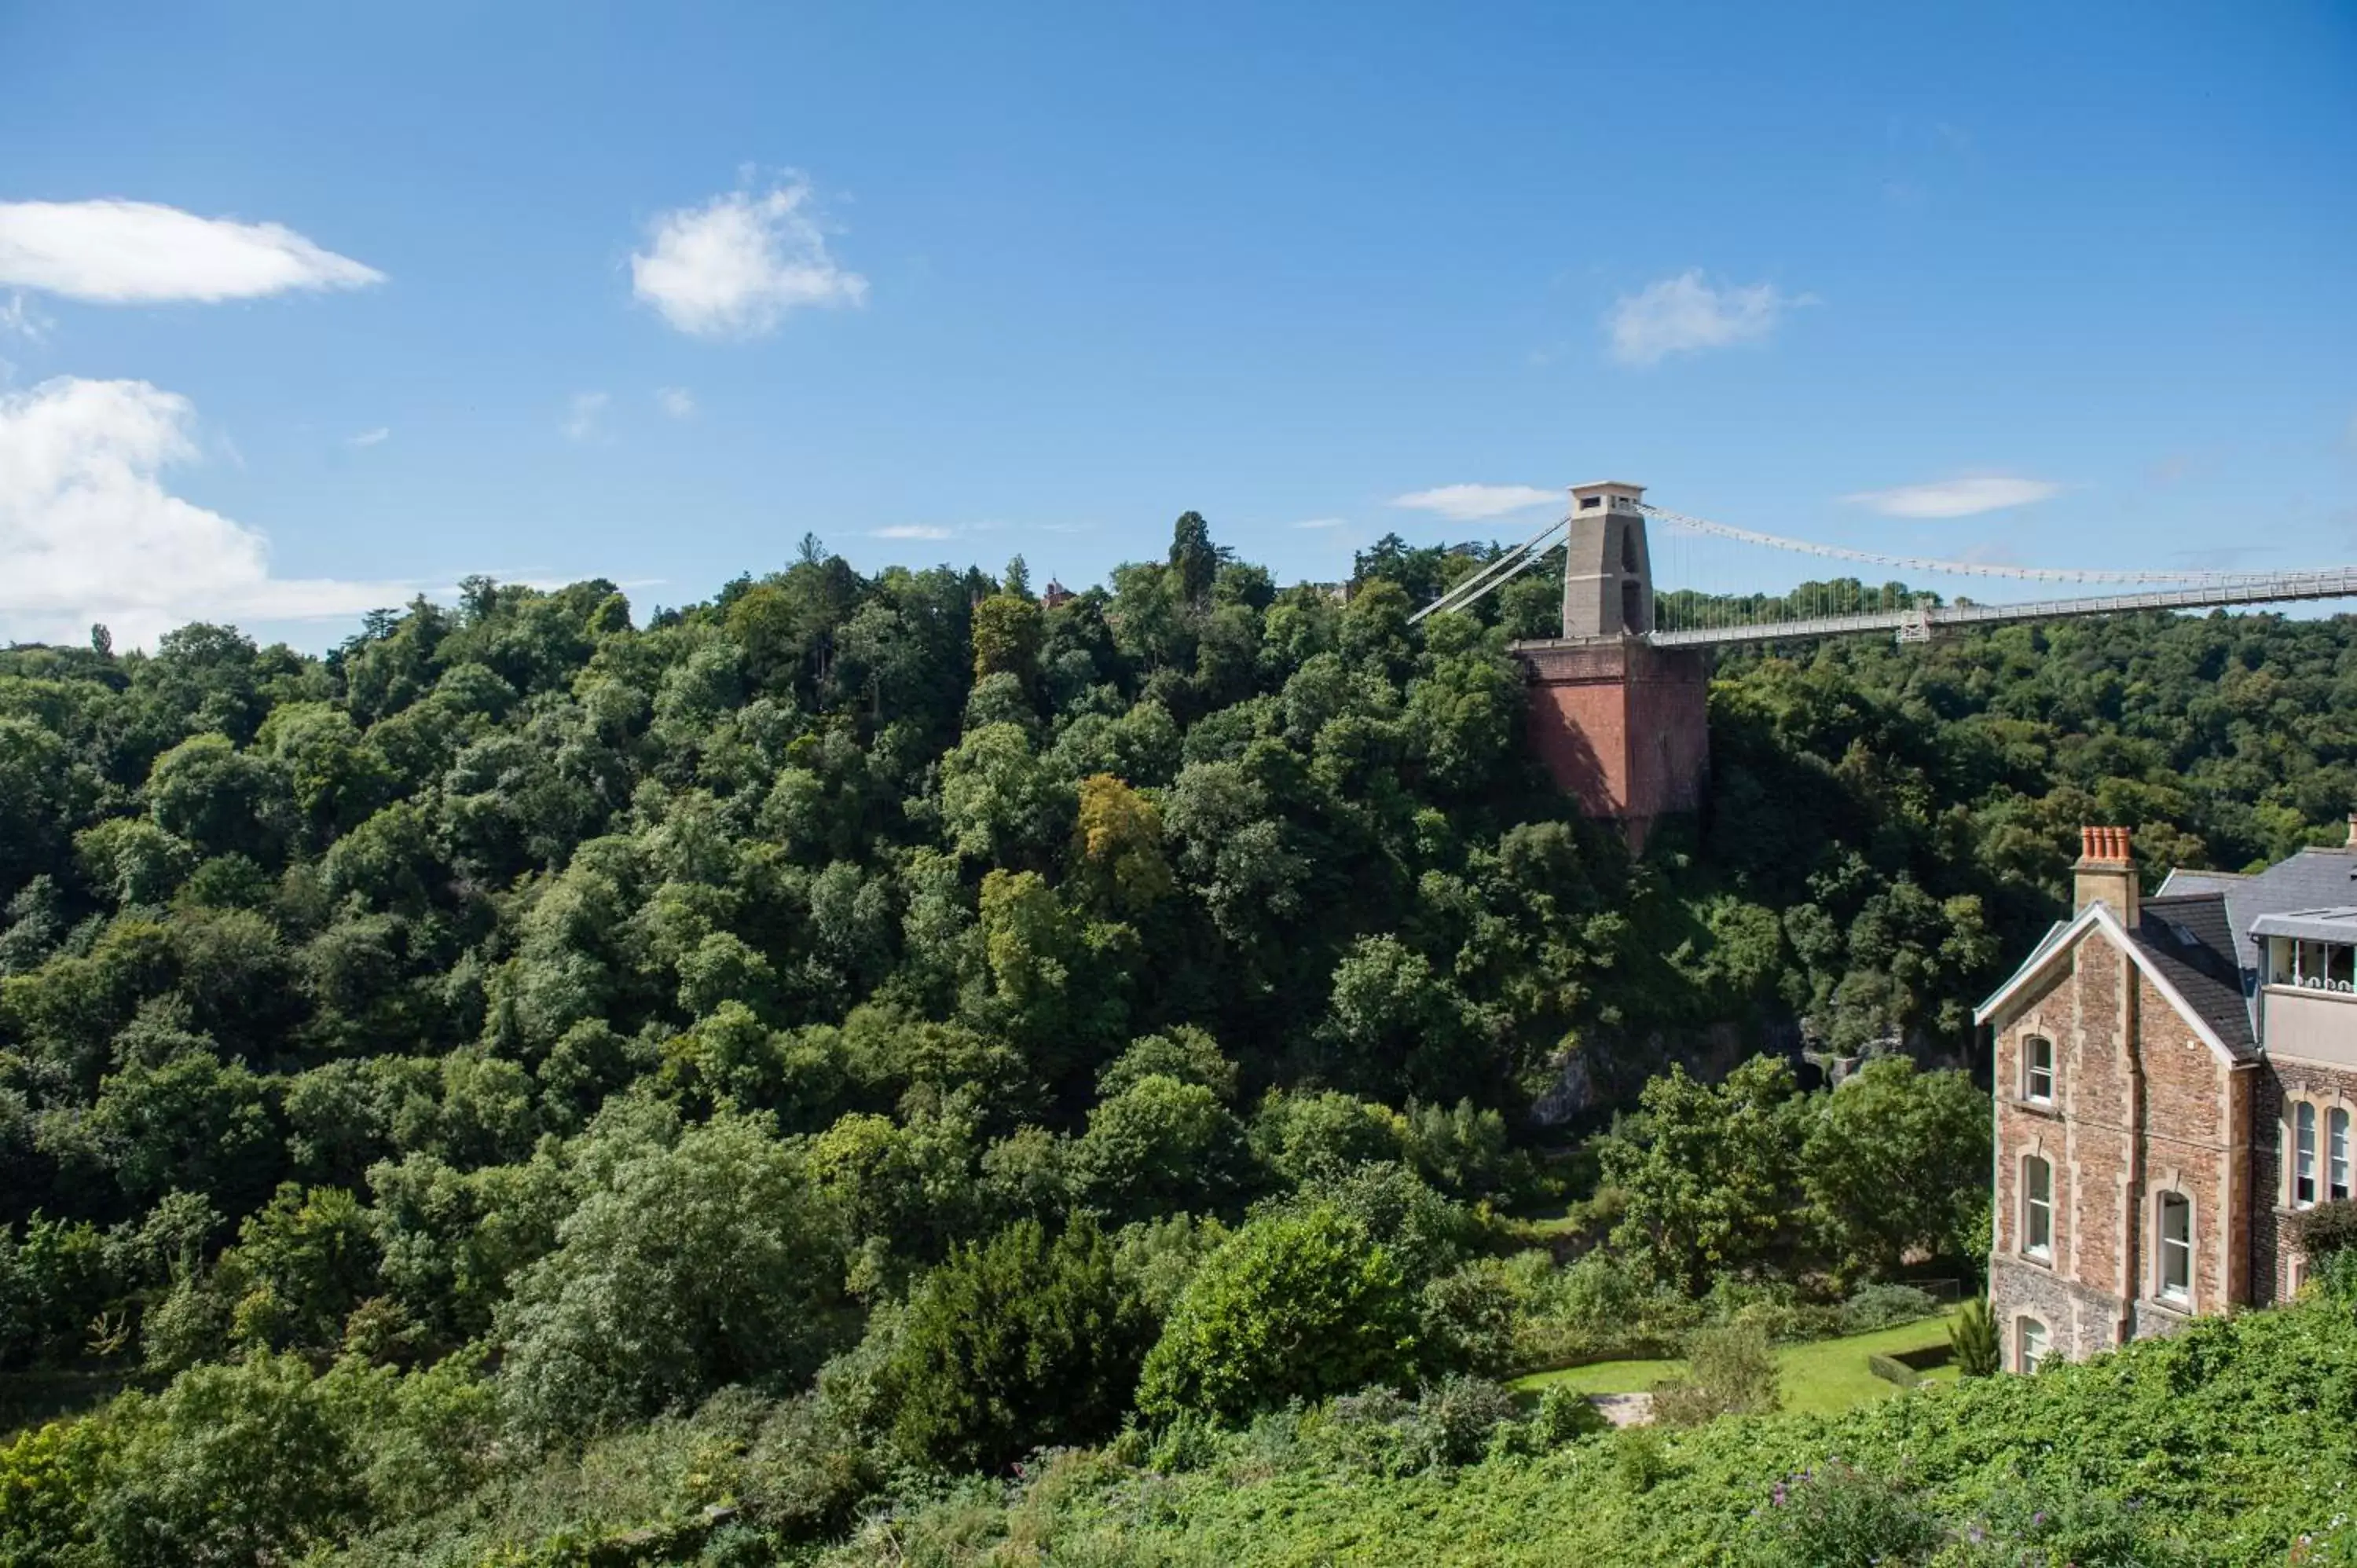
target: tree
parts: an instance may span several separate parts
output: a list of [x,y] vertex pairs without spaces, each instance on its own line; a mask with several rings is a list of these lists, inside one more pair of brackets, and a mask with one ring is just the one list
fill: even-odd
[[238,1362],[191,1368],[150,1402],[135,1399],[113,1417],[126,1432],[93,1503],[94,1533],[109,1562],[133,1568],[173,1568],[194,1563],[274,1563],[292,1561],[339,1538],[360,1518],[363,1498],[349,1436],[338,1420],[328,1395],[297,1357],[261,1355]]
[[1822,1101],[1803,1148],[1804,1186],[1826,1230],[1828,1246],[1843,1273],[1851,1276],[1891,1274],[1912,1251],[1970,1263],[1969,1231],[1989,1175],[1991,1124],[1988,1101],[1961,1071],[1920,1072],[1906,1057],[1875,1058]]
[[1074,841],[1075,874],[1092,907],[1104,917],[1135,918],[1146,913],[1173,890],[1173,881],[1162,845],[1163,832],[1160,813],[1151,800],[1118,779],[1102,773],[1082,779],[1078,791],[1078,812]]
[[1717,1272],[1753,1270],[1791,1254],[1803,1238],[1805,1211],[1800,1155],[1807,1130],[1808,1103],[1796,1096],[1790,1067],[1780,1059],[1761,1055],[1741,1065],[1717,1089],[1697,1082],[1679,1066],[1648,1082],[1640,1098],[1641,1111],[1598,1144],[1602,1178],[1625,1195],[1624,1217],[1613,1233],[1614,1243],[1646,1254],[1658,1276],[1699,1292]]
[[726,1382],[808,1376],[822,1357],[841,1264],[826,1217],[794,1154],[755,1118],[724,1115],[680,1133],[675,1144],[617,1148],[612,1163],[559,1228],[556,1249],[522,1273],[497,1325],[508,1355],[502,1380],[513,1417],[525,1433],[543,1437],[591,1432],[689,1402]]
[[1020,1221],[983,1244],[962,1247],[920,1282],[904,1316],[886,1375],[898,1404],[893,1434],[905,1449],[957,1470],[998,1470],[1039,1446],[1101,1442],[1114,1434],[1125,1412],[1149,1337],[1148,1319],[1116,1275],[1112,1246],[1084,1217],[1051,1240],[1037,1221]]
[[1002,722],[969,733],[942,762],[942,816],[951,842],[959,854],[1006,866],[1037,857],[1069,822],[1070,794],[1036,757],[1021,726]]
[[1199,605],[1210,596],[1221,563],[1221,552],[1211,543],[1208,524],[1201,515],[1191,510],[1182,513],[1175,524],[1168,562],[1183,601]]
[[1327,1208],[1258,1219],[1244,1226],[1209,1256],[1179,1298],[1145,1364],[1137,1402],[1141,1413],[1163,1422],[1188,1411],[1237,1423],[1297,1397],[1314,1401],[1376,1383],[1398,1383],[1413,1376],[1417,1350],[1415,1307],[1406,1283],[1384,1249],[1372,1243],[1361,1228]]
[[1200,1212],[1223,1209],[1235,1201],[1248,1179],[1249,1158],[1243,1127],[1208,1087],[1151,1073],[1092,1109],[1087,1130],[1074,1144],[1071,1160],[1075,1184],[1087,1201],[1120,1223],[1179,1210]]
[[1044,632],[1041,608],[1035,599],[1009,591],[985,597],[974,610],[972,639],[974,652],[973,673],[976,682],[1001,672],[1014,675],[1028,691],[1037,689],[1039,654]]

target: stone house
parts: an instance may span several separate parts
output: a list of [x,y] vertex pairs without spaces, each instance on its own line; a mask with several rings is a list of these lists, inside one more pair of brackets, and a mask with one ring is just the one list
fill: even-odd
[[2357,1112],[2357,818],[2347,847],[2308,849],[2255,875],[2172,871],[2155,895],[2143,897],[2125,828],[2084,828],[2072,919],[2057,924],[1975,1015],[1994,1031],[1995,1161],[1990,1297],[2010,1369],[2028,1371],[2050,1355],[2077,1359],[2136,1337],[2169,1333],[2192,1316],[2287,1299],[2304,1281],[2295,1232],[2299,1210],[2352,1194],[2352,1115]]

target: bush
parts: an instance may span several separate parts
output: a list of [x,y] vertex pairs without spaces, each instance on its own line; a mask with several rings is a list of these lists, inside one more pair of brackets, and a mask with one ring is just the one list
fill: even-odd
[[1866,1333],[1938,1316],[1941,1304],[1928,1293],[1916,1287],[1900,1284],[1882,1283],[1868,1285],[1853,1294],[1841,1306],[1841,1333],[1846,1336]]
[[1921,1382],[1921,1374],[1913,1368],[1889,1356],[1879,1354],[1869,1354],[1867,1359],[1867,1369],[1875,1376],[1902,1388],[1915,1388]]
[[1945,1534],[1937,1518],[1902,1487],[1835,1461],[1776,1481],[1747,1532],[1745,1561],[1760,1568],[1887,1568],[1927,1563]]
[[1304,1213],[1265,1217],[1243,1227],[1207,1259],[1184,1291],[1146,1360],[1136,1403],[1142,1414],[1167,1422],[1186,1410],[1237,1422],[1296,1398],[1317,1399],[1399,1379],[1413,1369],[1417,1348],[1414,1301],[1397,1267],[1360,1225],[1322,1206]]
[[2357,1248],[2357,1199],[2338,1199],[2319,1204],[2298,1216],[2298,1242],[2313,1264],[2320,1266],[2329,1256]]
[[1721,1415],[1769,1413],[1781,1407],[1781,1398],[1774,1354],[1767,1336],[1754,1326],[1733,1325],[1696,1331],[1688,1346],[1688,1375],[1659,1384],[1653,1393],[1652,1411],[1657,1423],[1673,1427],[1700,1425]]
[[1110,1437],[1120,1424],[1145,1352],[1148,1329],[1144,1312],[1117,1279],[1111,1245],[1083,1219],[1050,1242],[1037,1221],[1021,1221],[979,1247],[965,1246],[926,1276],[910,1301],[884,1380],[898,1406],[893,1433],[909,1451],[948,1467],[995,1470],[1050,1442],[1093,1444]]
[[1478,1461],[1507,1428],[1518,1426],[1512,1396],[1498,1385],[1474,1378],[1450,1377],[1411,1402],[1389,1388],[1376,1387],[1332,1401],[1322,1422],[1313,1422],[1308,1428],[1314,1444],[1353,1466],[1377,1475],[1398,1476]]
[[2001,1350],[1996,1325],[1985,1297],[1976,1296],[1967,1299],[1948,1329],[1949,1340],[1960,1378],[1980,1378],[1995,1376],[2001,1367]]

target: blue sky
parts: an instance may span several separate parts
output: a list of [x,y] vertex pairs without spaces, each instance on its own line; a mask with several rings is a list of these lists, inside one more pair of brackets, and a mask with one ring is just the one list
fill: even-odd
[[130,640],[200,614],[321,648],[349,631],[358,607],[467,575],[624,580],[642,610],[786,562],[806,530],[864,566],[1007,559],[1077,586],[1163,547],[1182,509],[1285,579],[1341,576],[1353,549],[1391,530],[1420,542],[1523,534],[1574,480],[1633,478],[1663,505],[1745,526],[1868,547],[2063,565],[2343,563],[2357,547],[2357,8],[2267,5],[1173,6],[9,5],[0,23],[0,637],[64,636],[110,615]]

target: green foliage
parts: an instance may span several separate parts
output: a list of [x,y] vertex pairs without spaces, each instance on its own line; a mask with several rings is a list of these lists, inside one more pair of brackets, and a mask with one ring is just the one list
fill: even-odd
[[2340,1199],[2320,1203],[2302,1212],[2298,1219],[2298,1241],[2306,1255],[2321,1268],[2327,1260],[2357,1248],[2357,1199]]
[[1136,1403],[1142,1413],[1164,1421],[1186,1412],[1239,1421],[1296,1397],[1315,1399],[1382,1381],[1397,1381],[1414,1367],[1416,1345],[1413,1311],[1405,1281],[1388,1255],[1360,1226],[1322,1207],[1300,1215],[1265,1218],[1247,1224],[1206,1260],[1178,1302],[1146,1361]]
[[503,1382],[519,1427],[536,1436],[589,1432],[693,1400],[726,1381],[808,1375],[822,1358],[829,1331],[826,1314],[839,1282],[827,1232],[828,1215],[794,1154],[752,1119],[724,1115],[666,1142],[608,1131],[590,1151],[599,1169],[579,1204],[559,1226],[555,1249],[521,1273],[500,1316],[500,1335],[508,1350]]
[[1911,1251],[1947,1260],[1969,1261],[1974,1208],[1991,1159],[1990,1102],[1961,1071],[1921,1073],[1904,1057],[1872,1059],[1824,1101],[1802,1149],[1804,1187],[1828,1231],[1827,1243],[1840,1271],[1851,1276],[1894,1273]]
[[149,1405],[135,1402],[116,1417],[126,1430],[91,1507],[92,1530],[103,1561],[126,1565],[284,1561],[339,1536],[357,1520],[364,1499],[346,1431],[325,1390],[296,1358],[262,1355],[239,1362],[199,1367],[183,1373]]
[[1948,1331],[1953,1359],[1961,1378],[1986,1378],[1995,1376],[2001,1369],[2002,1354],[2000,1333],[1986,1297],[1975,1295],[1964,1301]]
[[1757,1269],[1790,1256],[1801,1240],[1803,1147],[1810,1106],[1795,1094],[1791,1068],[1780,1059],[1762,1057],[1746,1062],[1717,1088],[1697,1082],[1677,1066],[1644,1087],[1640,1111],[1598,1146],[1603,1179],[1628,1195],[1624,1218],[1613,1235],[1616,1244],[1648,1255],[1660,1275],[1698,1289],[1719,1270]]
[[1903,1488],[1836,1461],[1774,1482],[1746,1540],[1746,1562],[1762,1568],[1857,1568],[1925,1563],[1946,1536],[1937,1519]]
[[900,1322],[885,1376],[897,1403],[894,1435],[909,1451],[952,1468],[997,1470],[1038,1446],[1103,1441],[1119,1428],[1146,1348],[1146,1324],[1138,1304],[1117,1277],[1112,1247],[1093,1225],[1082,1219],[1052,1240],[1034,1220],[1018,1223],[979,1246],[962,1247],[919,1284]]
[[1696,1426],[1723,1415],[1769,1413],[1778,1409],[1781,1402],[1777,1365],[1769,1336],[1757,1326],[1736,1323],[1697,1330],[1687,1342],[1687,1370],[1684,1377],[1657,1385],[1652,1397],[1653,1418],[1666,1427]]
[[[638,627],[614,585],[463,585],[457,605],[385,611],[325,660],[192,625],[145,654],[91,646],[0,650],[0,1359],[38,1380],[252,1378],[209,1392],[229,1432],[321,1419],[339,1474],[216,1553],[284,1561],[352,1535],[384,1562],[813,1550],[897,1487],[879,1368],[928,1270],[1017,1223],[1103,1215],[1120,1289],[1168,1327],[1161,1444],[1272,1479],[1317,1445],[1286,1402],[1443,1381],[1358,1430],[1383,1487],[1418,1486],[1427,1410],[1477,1411],[1486,1395],[1446,1378],[1678,1346],[1712,1324],[1789,1337],[1914,1307],[1851,1287],[1927,1251],[1953,1271],[1986,1252],[1986,1111],[1956,1078],[1880,1062],[1836,1095],[1803,1095],[1759,1063],[1720,1086],[1667,1078],[1603,1141],[1607,1182],[1553,1239],[1578,1262],[1521,1254],[1485,1208],[1532,1195],[1526,1114],[1621,1110],[1666,1059],[1705,1060],[1726,1032],[1803,1024],[1843,1048],[1895,1035],[1920,1059],[1967,1039],[1969,1006],[2060,908],[2079,822],[2126,822],[2149,863],[2240,866],[2337,836],[2357,784],[2335,717],[2357,702],[2345,620],[2130,618],[1995,630],[1904,651],[1862,641],[1718,663],[1708,809],[1634,861],[1527,766],[1509,636],[1547,636],[1555,581],[1535,571],[1474,611],[1407,624],[1413,606],[1478,563],[1390,539],[1362,554],[1348,604],[1229,559],[1191,514],[1158,558],[1043,613],[1023,570],[859,573],[819,547]],[[1667,1559],[1726,1557],[1737,1534],[1708,1499],[1811,1462],[1719,1459],[1716,1426],[1666,1444],[1652,1493],[1600,1481],[1541,1530],[1463,1529],[1430,1558],[1517,1550],[1659,1494]],[[167,1391],[68,1429],[67,1538],[19,1554],[58,1560],[143,1508],[214,1554],[178,1494],[116,1503],[104,1455],[136,1440],[183,1470],[195,1427],[153,1437]],[[1035,1556],[1162,1552],[1153,1500],[1060,1538],[1040,1499]],[[1296,1303],[1252,1283],[1317,1249],[1268,1247],[1269,1226],[1347,1230]],[[2099,1475],[2039,1481],[2054,1519],[2150,1471],[2142,1448]],[[1577,1471],[1594,1444],[1533,1434],[1530,1416],[1493,1426],[1491,1448]],[[1925,1478],[1951,1527],[1972,1507],[2006,1540],[2002,1486]],[[2118,1418],[2217,1459],[2175,1408]],[[1227,1344],[1265,1371],[1239,1383],[1189,1359]],[[1030,1469],[1078,1498],[1094,1484],[1083,1456]],[[913,1493],[877,1528],[921,1558]],[[285,1359],[223,1360],[275,1346],[326,1369],[306,1393]],[[2058,1427],[2057,1453],[2108,1440]]]

